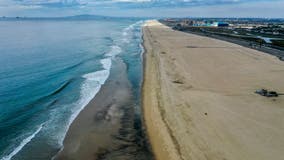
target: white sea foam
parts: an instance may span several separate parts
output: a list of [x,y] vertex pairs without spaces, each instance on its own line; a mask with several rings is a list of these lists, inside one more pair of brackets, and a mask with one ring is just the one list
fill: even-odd
[[34,133],[22,140],[22,141],[19,145],[19,146],[14,149],[11,153],[1,158],[0,160],[9,160],[14,156],[20,151],[21,151],[23,147],[29,143],[40,131],[43,127],[43,124],[41,124]]
[[105,58],[107,59],[103,59],[100,61],[103,66],[104,69],[109,70],[111,69],[112,62],[110,58]]
[[131,37],[133,36],[134,30],[136,27],[136,26],[140,26],[145,22],[143,21],[139,21],[135,23],[130,25],[123,30],[122,35],[123,36],[122,41],[125,43],[130,43],[131,41]]
[[105,58],[107,59],[103,59],[100,61],[103,66],[104,70],[98,71],[91,73],[83,75],[83,78],[87,79],[86,80],[86,82],[93,83],[97,83],[101,85],[103,85],[109,76],[111,67],[111,58]]
[[98,92],[109,76],[110,72],[111,64],[111,59],[109,58],[105,58],[107,59],[103,59],[100,61],[103,66],[104,70],[102,70],[86,74],[82,76],[85,80],[81,87],[80,95],[80,99],[77,103],[77,105],[82,106],[78,109],[77,107],[73,114],[70,120],[70,125],[84,107],[92,100]]
[[128,34],[125,29],[122,35],[125,36],[129,35]]
[[115,56],[122,52],[122,50],[119,46],[115,45],[113,45],[112,47],[111,45],[111,50],[105,55],[107,56],[112,57],[116,57]]
[[105,58],[107,59],[102,59],[100,62],[103,66],[104,69],[102,70],[86,74],[81,77],[85,79],[81,86],[80,95],[80,99],[73,105],[77,106],[72,109],[72,114],[67,125],[66,131],[63,137],[62,138],[58,138],[61,140],[60,145],[64,146],[63,145],[63,141],[66,135],[67,130],[75,119],[88,103],[94,98],[101,88],[101,86],[105,83],[108,78],[110,74],[111,64],[111,58]]
[[[140,50],[141,48],[140,58],[143,63],[143,56],[145,52],[145,49],[143,45],[142,46],[143,40],[142,43],[139,44]],[[142,39],[142,38],[141,37],[141,39]]]

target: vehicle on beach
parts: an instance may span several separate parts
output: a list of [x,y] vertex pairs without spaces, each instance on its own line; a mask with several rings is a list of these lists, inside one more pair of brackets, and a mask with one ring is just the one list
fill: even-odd
[[279,95],[277,92],[273,91],[269,91],[265,89],[259,89],[261,90],[256,90],[255,93],[261,95],[261,96],[270,97],[278,97]]

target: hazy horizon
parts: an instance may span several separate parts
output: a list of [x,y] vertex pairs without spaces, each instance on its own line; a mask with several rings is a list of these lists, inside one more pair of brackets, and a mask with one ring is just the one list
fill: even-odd
[[272,18],[266,17],[214,17],[206,16],[200,17],[186,16],[182,17],[166,16],[159,16],[161,17],[155,16],[157,17],[153,16],[149,17],[143,16],[123,16],[107,15],[89,14],[76,14],[76,15],[58,16],[20,16],[22,15],[14,16],[1,16],[0,14],[0,18],[28,18],[26,19],[33,18],[52,18],[50,19],[55,18],[71,18],[75,17],[74,18],[82,16],[84,17],[85,16],[101,17],[118,18],[140,18],[144,19],[151,18],[158,18],[156,19],[163,18],[188,18],[197,19],[201,18],[208,19],[284,19],[284,17],[270,17]]

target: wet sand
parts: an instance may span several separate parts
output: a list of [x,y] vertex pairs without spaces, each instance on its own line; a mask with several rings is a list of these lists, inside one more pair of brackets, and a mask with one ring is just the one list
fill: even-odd
[[126,67],[122,60],[117,58],[113,61],[113,65],[110,76],[106,83],[102,87],[98,94],[95,97],[84,109],[75,120],[70,127],[64,141],[64,148],[56,157],[57,160],[101,160],[105,159],[118,160],[148,160],[152,158],[152,156],[148,148],[148,142],[144,135],[143,128],[141,124],[141,120],[135,116],[135,107],[137,107],[133,95],[132,97],[131,85],[127,78]]
[[284,143],[284,95],[275,98],[263,97],[254,93],[258,89],[264,88],[284,93],[284,62],[275,57],[268,54],[223,41],[172,30],[156,21],[148,21],[143,28],[145,50],[143,96],[143,107],[145,123],[156,160],[254,160],[283,159]]

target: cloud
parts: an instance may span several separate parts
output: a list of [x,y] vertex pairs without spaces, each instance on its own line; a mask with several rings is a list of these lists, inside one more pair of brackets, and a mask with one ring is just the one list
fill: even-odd
[[280,1],[261,1],[246,3],[236,3],[208,5],[189,6],[175,7],[169,7],[143,8],[133,8],[117,10],[114,10],[110,12],[106,12],[103,10],[97,10],[92,13],[107,15],[110,16],[114,15],[117,16],[123,16],[131,14],[131,15],[143,17],[143,16],[150,17],[232,17],[237,18],[235,17],[258,18],[284,18],[283,5],[284,7],[284,0]]
[[[117,7],[121,7],[125,8],[126,7],[136,8],[167,7],[179,7],[184,6],[182,7],[193,6],[203,6],[214,5],[219,4],[217,5],[228,4],[235,4],[256,1],[260,2],[261,1],[266,1],[264,0],[1,0],[0,2],[0,6],[6,3],[15,3],[19,5],[36,5],[48,7],[64,7],[85,6],[85,5],[92,6],[102,6],[117,5]],[[278,1],[276,0],[269,0],[272,1]]]
[[[5,15],[23,15],[30,16],[28,15],[37,16],[54,16],[76,14],[88,14],[119,15],[115,13],[120,13],[126,16],[147,15],[157,16],[178,15],[207,15],[212,16],[217,14],[223,16],[230,14],[231,15],[242,15],[245,13],[249,16],[258,14],[263,16],[267,11],[272,15],[272,11],[276,17],[284,17],[283,12],[284,11],[273,9],[273,7],[278,9],[284,0],[0,0],[0,14]],[[260,7],[264,11],[260,12]],[[265,9],[269,7],[269,11]]]
[[[42,6],[49,7],[68,7],[77,6],[84,5],[78,2],[80,1],[74,0],[10,0],[13,1],[19,5],[23,5],[27,6],[32,5]],[[1,2],[0,4],[1,6]]]

